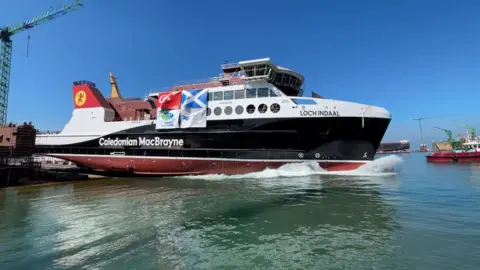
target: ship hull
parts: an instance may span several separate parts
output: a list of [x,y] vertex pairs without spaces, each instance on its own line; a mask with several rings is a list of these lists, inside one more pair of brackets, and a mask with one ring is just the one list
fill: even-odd
[[[315,162],[326,171],[335,171],[354,170],[372,160],[390,122],[388,118],[367,118],[363,119],[356,117],[307,118],[303,119],[294,118],[278,119],[255,119],[236,121],[211,121],[207,129],[192,129],[165,131],[155,130],[154,124],[125,130],[79,142],[78,136],[71,136],[76,139],[75,143],[57,145],[53,144],[37,144],[37,154],[57,157],[97,171],[111,171],[138,174],[170,175],[203,174],[219,173],[224,174],[237,174],[260,171],[269,168],[274,169],[288,163]],[[49,138],[50,143],[55,140]]]
[[371,161],[347,161],[289,160],[242,160],[220,159],[171,158],[163,157],[155,157],[133,156],[125,157],[113,156],[75,155],[68,155],[56,154],[55,157],[70,161],[96,171],[103,172],[114,172],[122,174],[155,175],[163,176],[168,175],[193,175],[216,174],[224,174],[228,175],[249,173],[262,171],[266,169],[276,169],[286,164],[299,163],[317,163],[324,171],[343,171],[354,170]]

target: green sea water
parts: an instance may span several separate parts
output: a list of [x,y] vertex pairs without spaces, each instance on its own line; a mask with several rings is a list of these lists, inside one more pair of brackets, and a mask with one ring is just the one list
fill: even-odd
[[[352,174],[335,175],[322,172],[306,165],[293,165],[277,170],[269,170],[261,173],[229,177],[221,176],[127,179],[107,179],[47,186],[0,190],[0,269],[290,269],[479,269],[480,262],[480,166],[473,164],[428,164],[422,152],[381,157],[367,170]],[[384,174],[374,173],[394,166],[396,174]]]

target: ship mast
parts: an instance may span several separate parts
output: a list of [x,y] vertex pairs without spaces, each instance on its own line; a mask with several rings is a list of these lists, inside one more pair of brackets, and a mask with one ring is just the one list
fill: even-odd
[[110,78],[111,90],[111,92],[110,98],[117,98],[122,99],[118,85],[116,81],[116,79],[112,73],[111,71],[109,74]]

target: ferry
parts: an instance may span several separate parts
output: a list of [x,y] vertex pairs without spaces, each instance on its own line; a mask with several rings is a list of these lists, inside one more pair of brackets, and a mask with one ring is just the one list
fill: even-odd
[[305,78],[298,72],[275,64],[268,58],[222,64],[222,74],[204,81],[200,81],[172,86],[166,91],[159,91],[148,94],[145,98],[127,99],[121,96],[115,77],[110,73],[111,95],[106,99],[92,81],[77,81],[73,83],[73,115],[62,131],[56,134],[38,134],[36,138],[36,154],[58,158],[101,172],[119,172],[127,174],[172,175],[217,174],[237,174],[260,171],[269,168],[277,168],[288,163],[315,162],[328,171],[353,170],[372,161],[391,120],[391,113],[381,107],[325,98],[313,92],[311,97],[304,97],[302,86]]

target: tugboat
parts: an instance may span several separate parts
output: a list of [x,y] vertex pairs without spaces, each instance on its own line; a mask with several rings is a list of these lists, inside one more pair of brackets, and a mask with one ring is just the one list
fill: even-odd
[[36,147],[38,154],[60,158],[97,171],[120,172],[127,174],[182,175],[219,173],[224,174],[238,174],[259,171],[269,168],[277,168],[287,163],[314,162],[329,171],[353,170],[372,161],[391,120],[391,113],[380,107],[324,98],[314,93],[309,97],[304,97],[302,87],[305,78],[298,72],[276,65],[268,58],[225,64],[221,66],[223,73],[207,80],[178,85],[150,94],[143,99],[126,99],[121,97],[115,77],[110,73],[111,97],[105,98],[91,81],[78,81],[73,83],[73,115],[60,134],[43,134],[37,136]]
[[445,142],[437,143],[433,143],[434,151],[427,155],[426,158],[428,162],[476,162],[480,161],[480,138],[476,136],[475,132],[475,128],[471,127],[467,125],[467,129],[466,136],[462,137],[458,140],[453,140],[452,135],[452,131],[436,127],[438,129],[440,129],[446,132],[448,136],[448,140]]

